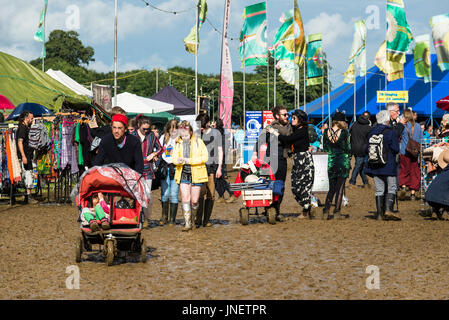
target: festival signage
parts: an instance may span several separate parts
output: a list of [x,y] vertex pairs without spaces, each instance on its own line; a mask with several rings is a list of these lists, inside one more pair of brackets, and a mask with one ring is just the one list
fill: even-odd
[[262,130],[262,119],[263,121],[262,112],[260,111],[246,111],[246,129],[245,127],[246,135],[246,139],[249,141],[256,142]]
[[408,91],[377,91],[377,103],[387,103],[391,102],[400,103],[408,103],[409,98]]
[[264,129],[268,126],[274,121],[274,117],[272,112],[267,110],[264,110],[262,116],[262,124],[263,122],[262,128]]

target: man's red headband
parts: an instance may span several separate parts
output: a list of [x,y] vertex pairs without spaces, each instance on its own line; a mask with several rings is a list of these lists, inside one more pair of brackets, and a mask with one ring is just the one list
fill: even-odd
[[122,122],[125,126],[126,127],[128,122],[128,118],[124,115],[120,114],[115,114],[112,118],[112,122],[119,121],[117,122]]

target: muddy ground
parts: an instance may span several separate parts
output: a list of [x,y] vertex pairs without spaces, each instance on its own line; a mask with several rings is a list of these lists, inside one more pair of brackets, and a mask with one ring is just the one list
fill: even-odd
[[[314,209],[317,220],[298,220],[299,207],[291,194],[289,176],[282,209],[288,218],[286,222],[269,225],[264,217],[252,217],[248,226],[241,226],[238,221],[238,210],[241,206],[240,201],[232,204],[216,204],[211,228],[201,228],[189,233],[181,232],[182,215],[179,208],[177,225],[160,227],[154,222],[151,228],[142,232],[148,244],[147,263],[140,263],[140,257],[130,256],[118,258],[111,267],[106,267],[103,255],[98,253],[85,254],[82,263],[75,264],[75,240],[80,233],[76,208],[69,206],[0,206],[0,299],[310,299],[449,299],[449,282],[447,261],[449,229],[449,221],[435,221],[418,216],[421,201],[405,201],[398,204],[402,221],[374,221],[365,217],[375,211],[374,190],[354,187],[346,191],[351,205],[344,210],[351,215],[349,220],[321,221],[321,208]],[[80,289],[70,290],[66,288],[66,267],[77,264],[80,272]],[[366,288],[367,267],[372,265],[379,267],[380,288],[370,290]],[[157,220],[160,216],[160,205],[157,199],[151,219]],[[160,192],[156,191],[154,195],[158,200]],[[232,182],[236,173],[230,174]]]

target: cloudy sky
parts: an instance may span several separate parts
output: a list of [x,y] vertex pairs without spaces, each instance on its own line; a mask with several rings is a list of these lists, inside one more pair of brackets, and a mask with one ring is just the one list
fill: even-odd
[[[189,32],[195,21],[194,10],[195,0],[119,0],[118,31],[118,67],[120,71],[142,68],[150,70],[154,68],[167,68],[177,65],[194,68],[194,56],[186,52],[184,48],[183,39]],[[385,0],[298,0],[299,5],[307,34],[322,32],[324,49],[333,68],[331,78],[335,86],[342,83],[352,42],[354,22],[360,19],[366,19],[368,28],[367,41],[367,61],[368,67],[372,66],[375,54],[385,35]],[[49,0],[47,19],[47,35],[53,29],[76,30],[84,44],[92,46],[95,50],[95,62],[88,66],[99,71],[113,71],[114,35],[114,0]],[[28,61],[40,56],[41,44],[33,40],[44,0],[0,0],[3,19],[0,20],[0,50]],[[432,16],[449,12],[449,0],[405,0],[407,17],[414,36],[431,33],[429,21]],[[220,66],[221,37],[207,21],[200,30],[199,72],[218,74]],[[270,44],[280,24],[279,18],[283,12],[292,8],[294,0],[268,0],[268,40]],[[232,0],[229,36],[237,39],[242,25],[242,13],[244,7],[261,1],[259,0]],[[224,0],[208,0],[208,19],[221,32],[223,22]],[[238,55],[238,40],[230,41],[230,47],[234,72],[240,70],[240,63]],[[145,1],[166,11],[178,11],[176,15],[159,11],[145,5]]]

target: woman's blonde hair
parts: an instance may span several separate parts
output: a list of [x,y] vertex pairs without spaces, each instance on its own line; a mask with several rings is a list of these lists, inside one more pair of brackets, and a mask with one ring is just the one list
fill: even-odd
[[164,143],[168,143],[168,142],[170,138],[170,132],[172,129],[176,129],[178,126],[178,121],[175,119],[171,119],[173,120],[168,121],[164,128]]
[[405,118],[407,122],[410,122],[413,127],[415,124],[414,116],[412,111],[408,109],[407,109],[403,111],[404,118]]
[[339,121],[333,120],[332,123],[332,127],[337,126],[338,128],[343,130],[348,128],[348,124],[344,121]]

